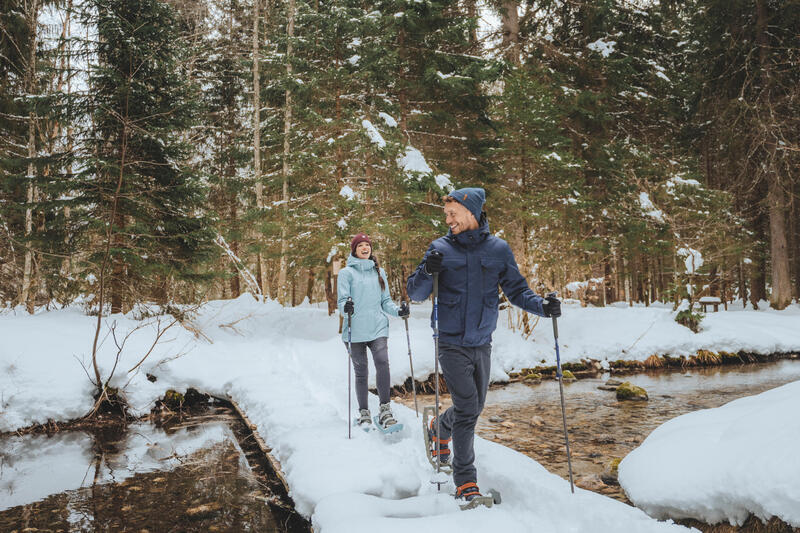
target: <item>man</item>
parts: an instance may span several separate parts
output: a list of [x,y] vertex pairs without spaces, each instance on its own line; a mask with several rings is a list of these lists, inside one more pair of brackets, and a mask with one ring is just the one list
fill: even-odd
[[452,191],[444,200],[444,210],[450,233],[432,242],[422,262],[407,281],[407,293],[412,300],[422,301],[432,293],[433,273],[439,273],[438,315],[439,323],[439,359],[445,381],[451,394],[453,406],[440,415],[440,435],[436,435],[436,421],[432,420],[428,429],[429,446],[435,451],[435,441],[439,440],[441,461],[447,463],[450,458],[449,442],[451,437],[454,445],[452,462],[456,496],[469,501],[481,495],[477,486],[477,474],[474,465],[474,428],[484,405],[489,380],[492,333],[496,328],[499,300],[497,288],[499,284],[511,304],[543,317],[560,316],[560,301],[555,298],[546,299],[534,294],[521,274],[509,245],[503,240],[491,234],[484,211],[485,193],[482,188],[465,188]]

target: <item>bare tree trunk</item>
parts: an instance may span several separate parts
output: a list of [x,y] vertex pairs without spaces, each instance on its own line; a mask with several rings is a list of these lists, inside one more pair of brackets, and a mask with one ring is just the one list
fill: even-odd
[[772,83],[771,65],[768,57],[769,45],[768,31],[767,27],[769,16],[766,0],[756,0],[757,17],[756,38],[759,49],[759,58],[764,89],[761,105],[766,108],[763,129],[765,149],[767,160],[766,176],[768,187],[767,198],[769,221],[772,288],[770,299],[771,307],[782,310],[791,303],[791,282],[786,231],[787,227],[785,210],[787,205],[786,194],[779,171],[780,166],[777,153],[774,130],[777,126],[772,121],[772,115],[768,111],[772,103],[771,87]]
[[337,296],[334,288],[332,272],[333,270],[333,262],[331,261],[326,268],[325,291],[328,313],[329,316],[335,313],[337,308]]
[[[26,248],[24,258],[23,277],[19,300],[19,304],[25,304],[28,312],[32,314],[34,310],[34,299],[31,292],[31,282],[33,263],[31,244],[27,239],[31,237],[33,225],[33,217],[32,208],[35,192],[35,169],[33,161],[36,154],[35,140],[36,124],[36,113],[31,109],[28,119],[28,149],[27,182],[25,220],[25,226]],[[33,0],[27,11],[28,25],[32,41],[26,69],[26,90],[29,96],[36,93],[36,50],[38,45],[37,36],[38,16],[40,7],[38,0]]]
[[[261,177],[260,116],[260,73],[259,34],[260,0],[254,0],[253,41],[252,59],[253,63],[253,131],[254,169],[254,178],[256,190],[256,204],[259,215],[263,214],[264,203],[263,198],[263,185]],[[263,295],[267,294],[265,267],[263,255],[260,249],[257,254],[256,276],[258,285]]]
[[466,9],[466,13],[469,18],[475,20],[476,24],[470,28],[469,43],[471,49],[478,44],[477,25],[478,15],[476,3],[476,0],[465,0]]
[[785,202],[785,192],[775,172],[769,182],[768,203],[769,209],[771,270],[772,280],[770,300],[771,306],[776,309],[785,309],[791,302],[792,296],[788,249],[786,231]]
[[511,63],[515,65],[520,65],[520,49],[519,34],[520,28],[518,10],[519,3],[518,0],[503,0],[501,6],[500,11],[502,27],[502,44],[505,58]]
[[[290,145],[292,110],[291,90],[287,87],[285,94],[284,136],[283,157],[283,167],[282,208],[284,215],[281,233],[281,249],[278,286],[278,300],[281,304],[285,304],[286,294],[287,262],[288,245],[287,234],[289,192],[288,192]],[[291,78],[293,70],[291,62],[292,58],[292,41],[294,34],[295,10],[295,0],[289,0],[287,30],[287,40],[286,63],[287,79]]]

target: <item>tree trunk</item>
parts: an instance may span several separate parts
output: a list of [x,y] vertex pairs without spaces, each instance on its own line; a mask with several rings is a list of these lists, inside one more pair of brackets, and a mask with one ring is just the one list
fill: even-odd
[[328,309],[328,314],[329,316],[335,313],[337,308],[337,296],[334,287],[332,271],[333,271],[333,262],[331,261],[326,268],[325,288],[325,292]]
[[[231,260],[230,273],[231,271],[230,288],[232,298],[237,298],[241,293],[240,278],[238,269],[236,263]],[[229,213],[231,225],[235,228],[237,223],[238,217],[237,201],[236,201],[235,194],[230,204],[230,209]],[[236,257],[239,258],[239,245],[238,240],[232,240],[231,245],[231,250]]]
[[[33,254],[30,241],[33,225],[33,217],[32,208],[35,192],[35,169],[33,161],[36,154],[35,140],[36,124],[36,116],[34,110],[30,110],[28,120],[28,162],[26,175],[27,181],[25,220],[25,227],[26,247],[24,256],[23,277],[19,300],[20,304],[26,305],[27,311],[32,314],[34,310],[34,296],[31,291],[31,283],[33,264]],[[26,76],[26,91],[29,96],[36,93],[36,63],[37,33],[39,6],[38,0],[33,0],[28,12],[28,27],[31,34],[31,43],[30,54],[27,61]]]
[[[259,34],[260,0],[254,0],[253,41],[252,59],[253,65],[253,135],[254,167],[254,179],[256,190],[256,205],[260,217],[263,213],[264,204],[263,197],[263,185],[261,177],[260,116],[260,73]],[[266,285],[264,259],[260,248],[257,253],[256,277],[259,288],[265,296],[268,292]]]
[[774,124],[770,111],[772,100],[771,92],[772,76],[770,61],[768,56],[770,44],[767,31],[769,15],[766,0],[756,0],[757,17],[756,26],[756,40],[759,50],[759,59],[763,91],[760,106],[764,107],[765,118],[763,119],[764,143],[767,187],[768,185],[767,201],[769,220],[771,271],[771,288],[770,303],[773,308],[783,309],[791,303],[791,284],[787,238],[786,234],[787,228],[785,209],[787,205],[786,194],[779,171],[780,166],[774,131],[778,127]]
[[772,279],[770,301],[771,307],[778,309],[784,309],[791,303],[792,293],[788,248],[786,232],[785,202],[786,195],[777,173],[773,171],[769,183],[769,189],[767,198],[769,209],[770,241],[771,273]]
[[[278,300],[281,304],[285,304],[286,292],[288,241],[287,236],[288,214],[288,202],[289,198],[288,185],[290,170],[289,166],[292,111],[292,104],[291,91],[288,87],[285,92],[283,163],[282,208],[284,214],[281,232],[281,243],[280,266],[278,284]],[[295,0],[289,0],[288,10],[286,64],[287,79],[291,79],[293,70],[291,62],[292,58],[292,41],[294,34],[295,8]]]
[[307,273],[306,297],[307,298],[309,305],[312,301],[313,295],[314,281],[315,281],[313,268],[308,268]]
[[520,31],[518,8],[519,4],[518,0],[503,0],[501,6],[500,11],[502,27],[502,44],[505,58],[512,64],[517,66],[521,64],[520,55],[519,30]]

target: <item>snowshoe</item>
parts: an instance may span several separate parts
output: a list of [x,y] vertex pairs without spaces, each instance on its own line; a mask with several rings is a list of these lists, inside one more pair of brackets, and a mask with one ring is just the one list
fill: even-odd
[[[427,406],[423,408],[423,415],[422,419],[423,427],[423,437],[425,440],[425,449],[428,460],[433,467],[437,469],[437,458],[435,427],[435,408],[432,406]],[[452,471],[450,451],[449,447],[450,439],[443,439],[438,442],[439,446],[439,470],[451,474]]]
[[402,430],[403,425],[398,423],[391,411],[389,403],[380,405],[380,414],[374,417],[375,427],[384,434],[394,433]]
[[367,433],[373,429],[372,419],[370,415],[370,411],[367,409],[361,409],[359,412],[359,416],[354,419],[353,425],[358,427]]
[[494,490],[490,490],[488,495],[485,496],[481,494],[476,483],[470,482],[457,488],[456,499],[463,499],[466,503],[460,506],[461,510],[467,510],[482,506],[490,508],[495,504],[501,504],[501,499],[500,494]]

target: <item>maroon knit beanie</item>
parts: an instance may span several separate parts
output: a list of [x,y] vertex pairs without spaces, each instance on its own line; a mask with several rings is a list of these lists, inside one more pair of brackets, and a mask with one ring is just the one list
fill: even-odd
[[356,256],[355,252],[358,245],[363,242],[366,242],[370,244],[370,247],[372,247],[372,243],[368,235],[364,233],[359,233],[352,238],[351,245],[351,255]]

